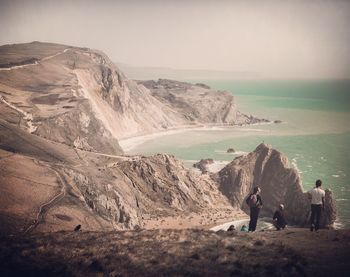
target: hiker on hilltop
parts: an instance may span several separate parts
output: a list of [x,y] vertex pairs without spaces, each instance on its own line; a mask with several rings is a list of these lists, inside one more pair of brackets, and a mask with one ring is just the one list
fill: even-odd
[[285,228],[287,224],[287,222],[284,215],[284,205],[282,204],[280,204],[278,210],[276,210],[273,216],[273,225],[275,226],[278,231]]
[[317,180],[314,188],[309,191],[308,192],[308,196],[310,200],[311,198],[311,210],[310,227],[310,231],[318,231],[320,222],[321,214],[322,210],[324,210],[325,200],[325,191],[321,188],[322,182],[321,180]]
[[250,208],[250,218],[249,227],[248,231],[254,232],[256,229],[259,213],[263,205],[262,200],[259,194],[260,194],[260,189],[259,187],[255,187],[253,190],[253,193],[252,193],[247,197],[246,202],[247,204]]

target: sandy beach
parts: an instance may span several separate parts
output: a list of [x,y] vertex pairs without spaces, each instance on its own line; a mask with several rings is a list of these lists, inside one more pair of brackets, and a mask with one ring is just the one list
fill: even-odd
[[265,132],[261,129],[256,129],[244,128],[250,126],[255,126],[275,124],[272,122],[260,122],[262,123],[247,124],[243,125],[215,124],[209,124],[187,125],[175,127],[167,130],[162,131],[158,131],[150,133],[127,137],[119,139],[119,143],[122,148],[125,152],[128,152],[140,145],[148,141],[156,139],[162,137],[182,133],[190,131],[216,131],[231,130],[235,129],[244,132]]

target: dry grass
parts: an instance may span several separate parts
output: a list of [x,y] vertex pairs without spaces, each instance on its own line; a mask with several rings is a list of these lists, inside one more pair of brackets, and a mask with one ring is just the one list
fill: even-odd
[[[229,234],[225,232],[220,234],[201,230],[143,230],[139,231],[111,232],[62,232],[37,235],[19,239],[5,239],[0,246],[0,257],[2,261],[2,276],[17,274],[43,276],[188,276],[325,276],[330,273],[334,276],[343,276],[349,269],[349,265],[343,263],[335,258],[338,254],[349,255],[348,245],[350,240],[349,231],[322,231],[319,237],[313,236],[308,236],[307,230],[299,230],[290,235],[285,232],[261,232],[254,234]],[[312,259],[319,255],[318,249],[313,247],[306,257],[303,250],[316,243],[327,246],[330,234],[339,238],[335,245],[329,248],[329,253],[317,260]],[[297,243],[297,247],[293,246],[292,240]],[[285,240],[291,242],[286,245]]]

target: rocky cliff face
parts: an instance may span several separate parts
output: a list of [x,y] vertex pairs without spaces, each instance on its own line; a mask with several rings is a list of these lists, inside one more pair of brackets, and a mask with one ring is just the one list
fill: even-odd
[[253,118],[255,117],[244,115],[238,111],[233,95],[226,91],[215,91],[208,86],[200,83],[194,85],[189,83],[164,79],[160,79],[157,81],[139,81],[137,82],[150,90],[153,96],[161,102],[171,107],[179,113],[184,120],[194,123],[213,123],[234,125],[245,124],[249,124],[261,122],[265,122],[268,120]]
[[124,159],[103,168],[100,173],[90,174],[83,174],[70,170],[66,171],[78,187],[88,206],[105,219],[111,221],[119,228],[133,228],[143,225],[143,219],[173,216],[175,217],[180,214],[200,213],[204,210],[217,209],[227,210],[233,212],[228,200],[218,190],[215,182],[208,176],[195,174],[189,171],[173,156],[160,154],[150,157],[136,157]]
[[[285,213],[289,223],[292,225],[304,226],[308,224],[310,209],[310,202],[304,189],[297,170],[289,167],[287,158],[279,152],[264,144],[261,144],[251,153],[246,156],[236,158],[228,165],[213,177],[220,183],[219,188],[222,193],[227,196],[233,206],[237,206],[248,212],[248,208],[245,203],[245,199],[255,186],[259,186],[262,190],[261,194],[264,205],[261,214],[266,216],[271,217],[279,204],[283,203],[285,206]],[[326,190],[326,203],[322,226],[330,225],[334,223],[336,215],[335,201],[331,191]]]

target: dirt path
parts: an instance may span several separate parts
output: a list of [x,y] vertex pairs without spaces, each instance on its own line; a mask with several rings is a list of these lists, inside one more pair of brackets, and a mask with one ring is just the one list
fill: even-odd
[[27,112],[26,112],[12,104],[6,100],[5,99],[4,97],[0,95],[0,101],[2,102],[11,108],[15,110],[21,114],[23,115],[23,119],[25,119],[28,127],[28,132],[31,133],[35,132],[37,128],[38,127],[33,124],[33,115]]
[[4,68],[0,68],[0,71],[8,71],[16,69],[18,69],[26,67],[40,64],[40,62],[41,61],[45,61],[53,58],[68,51],[69,49],[68,47],[61,52],[59,52],[53,55],[42,58],[41,60],[39,61],[35,61],[35,62],[22,65],[16,65],[9,67]]
[[32,232],[38,225],[44,221],[44,217],[48,210],[63,198],[66,194],[67,189],[67,185],[65,181],[62,177],[58,170],[51,168],[54,171],[58,178],[60,183],[61,183],[61,188],[60,192],[48,201],[40,205],[38,212],[35,219],[34,219],[32,223],[22,234],[26,234]]

